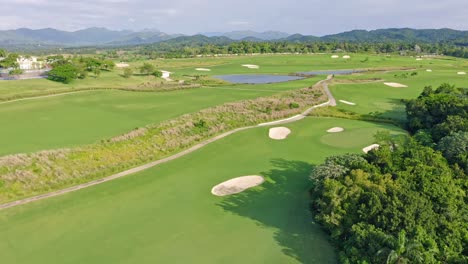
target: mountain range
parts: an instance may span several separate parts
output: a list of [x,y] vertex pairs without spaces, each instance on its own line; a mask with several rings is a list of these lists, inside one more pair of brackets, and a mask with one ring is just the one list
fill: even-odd
[[357,41],[366,42],[398,41],[415,42],[423,42],[436,43],[449,41],[468,46],[468,31],[464,31],[449,29],[414,29],[406,28],[398,29],[394,28],[373,30],[369,31],[365,30],[355,30],[321,37],[297,34],[291,35],[283,32],[275,31],[258,32],[252,31],[210,32],[202,33],[192,36],[186,36],[182,34],[168,34],[157,30],[151,29],[139,31],[121,30],[120,31],[103,28],[94,27],[72,32],[59,30],[51,28],[39,29],[34,30],[32,29],[22,28],[14,30],[6,30],[0,31],[0,47],[6,47],[26,45],[31,45],[80,46],[95,46],[104,45],[121,46],[147,44],[162,42],[166,42],[170,43],[176,41],[177,43],[190,42],[195,39],[207,43],[227,43],[235,41],[271,41],[304,42],[322,41],[353,42]]

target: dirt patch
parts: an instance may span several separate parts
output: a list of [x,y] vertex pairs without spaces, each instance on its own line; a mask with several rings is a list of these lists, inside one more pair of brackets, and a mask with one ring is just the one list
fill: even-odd
[[269,136],[271,139],[280,140],[286,139],[289,134],[291,133],[290,129],[289,129],[285,127],[277,127],[273,128],[270,128],[269,132]]
[[343,100],[339,100],[340,102],[345,104],[352,105],[357,105],[355,103]]
[[213,187],[211,191],[212,194],[218,196],[225,196],[239,193],[245,191],[245,190],[259,185],[263,183],[265,179],[261,176],[255,175],[248,176],[244,176],[231,179],[227,181],[221,183]]
[[362,149],[363,151],[363,152],[367,153],[372,150],[377,148],[381,145],[377,144],[373,144],[371,145],[366,147]]
[[327,132],[332,133],[336,133],[343,132],[344,130],[344,128],[340,127],[334,127],[329,129],[328,128]]
[[405,88],[409,86],[398,83],[390,82],[385,82],[384,84],[391,87],[398,88]]

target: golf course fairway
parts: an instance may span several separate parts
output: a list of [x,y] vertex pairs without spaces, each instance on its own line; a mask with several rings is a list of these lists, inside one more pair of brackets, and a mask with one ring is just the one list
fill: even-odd
[[[337,263],[337,257],[325,234],[313,221],[307,198],[311,183],[308,179],[312,167],[331,155],[353,152],[362,153],[362,148],[373,143],[372,135],[379,130],[386,130],[398,135],[405,132],[393,126],[344,119],[308,117],[300,121],[285,125],[292,131],[286,140],[276,141],[268,137],[268,126],[243,131],[224,138],[183,157],[139,173],[79,191],[25,205],[3,210],[0,215],[0,254],[4,263],[183,263]],[[266,181],[259,186],[238,194],[222,197],[213,196],[210,191],[215,184],[244,175],[262,175]],[[325,131],[333,127],[343,127],[344,132],[331,134]],[[352,142],[352,144],[343,144],[339,142]]]

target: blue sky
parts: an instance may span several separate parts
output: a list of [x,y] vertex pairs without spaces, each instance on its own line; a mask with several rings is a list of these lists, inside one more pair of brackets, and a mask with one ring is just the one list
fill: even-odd
[[428,28],[448,28],[468,30],[468,0],[384,0],[298,0],[281,1],[275,0],[181,0],[154,1],[146,0],[86,0],[76,1],[42,0],[0,0],[1,11],[0,22],[0,29],[13,29],[22,27],[37,28],[51,27],[66,30],[75,30],[90,27],[106,27],[112,29],[125,29],[140,30],[146,28],[158,29],[164,32],[191,34],[202,32],[244,30],[253,30],[257,31],[276,30],[292,33],[322,35],[357,29],[371,29],[395,27]]

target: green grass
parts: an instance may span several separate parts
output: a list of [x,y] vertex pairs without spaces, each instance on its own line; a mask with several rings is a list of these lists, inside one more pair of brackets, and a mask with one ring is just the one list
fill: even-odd
[[157,123],[174,118],[183,114],[195,112],[202,109],[232,101],[236,101],[270,95],[285,90],[302,88],[312,85],[323,77],[316,77],[310,79],[272,85],[260,85],[256,86],[248,85],[229,86],[212,88],[201,88],[186,90],[157,93],[145,92],[133,92],[112,90],[83,92],[46,98],[41,98],[0,104],[0,147],[0,155],[28,152],[88,144],[125,133],[135,128]]
[[[311,168],[328,156],[349,152],[361,152],[361,148],[372,143],[370,135],[379,129],[403,133],[395,127],[358,121],[328,118],[309,118],[286,126],[293,132],[285,141],[277,141],[267,138],[268,128],[258,128],[238,133],[216,142],[182,158],[125,178],[62,196],[6,210],[0,212],[0,254],[4,263],[50,263],[58,260],[62,263],[336,263],[336,256],[326,237],[312,220],[308,206],[307,190],[311,187],[307,179]],[[211,187],[230,178],[253,174],[264,175],[267,180],[263,185],[240,194],[223,198],[212,196],[210,192]],[[346,132],[335,134],[331,137],[324,131],[333,126],[343,126]],[[339,147],[336,141],[353,141],[353,146]]]
[[[388,73],[365,74],[352,76],[339,76],[338,79],[377,78],[382,78],[382,82],[349,84],[336,84],[331,86],[331,91],[338,102],[338,108],[362,114],[367,114],[379,112],[380,116],[401,120],[405,120],[405,108],[401,100],[415,98],[420,94],[425,86],[432,86],[436,88],[443,83],[447,83],[455,85],[458,87],[468,87],[468,78],[464,75],[457,75],[457,68],[440,67],[433,69],[433,72],[426,72],[426,68],[416,70],[419,75],[402,78],[403,71]],[[408,86],[408,88],[394,88],[384,85],[384,82],[397,82]],[[338,100],[343,100],[352,102],[357,104],[354,107],[340,102]],[[414,71],[408,71],[409,74]]]

